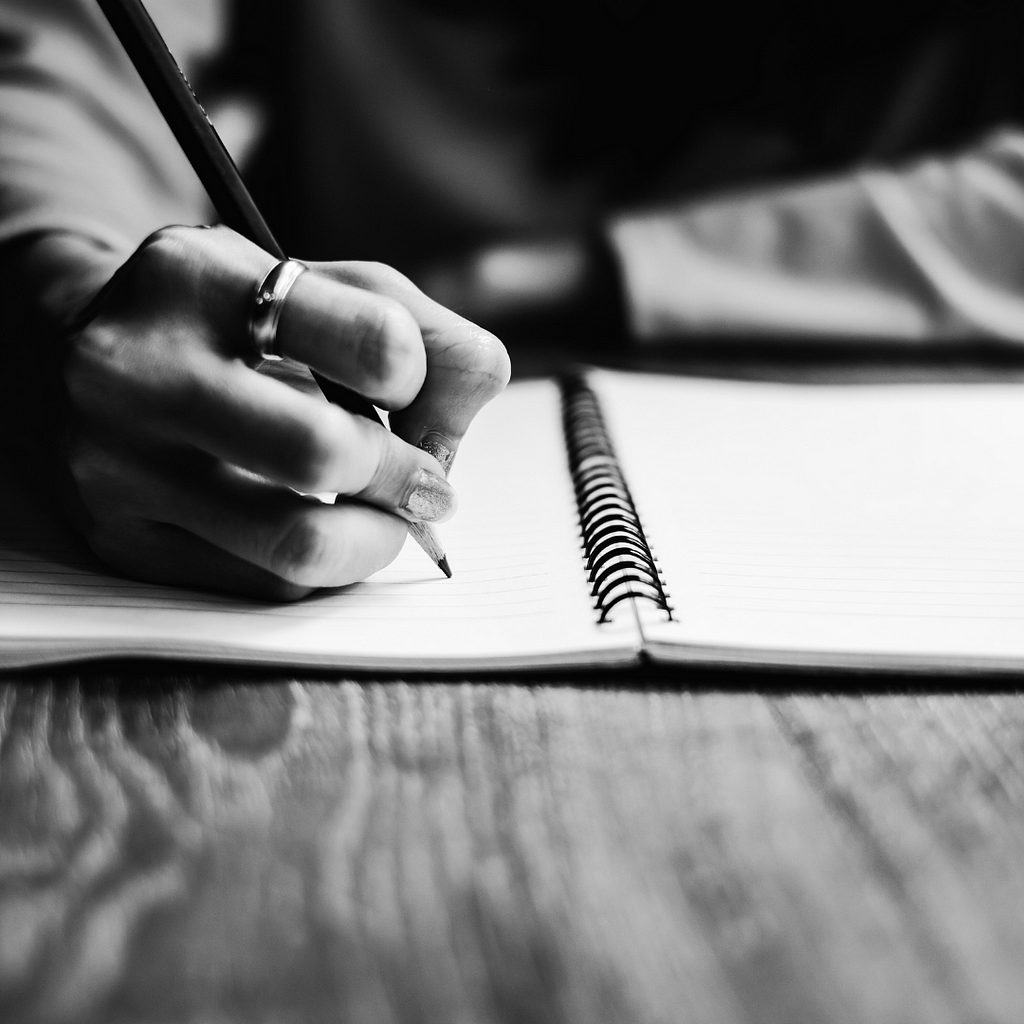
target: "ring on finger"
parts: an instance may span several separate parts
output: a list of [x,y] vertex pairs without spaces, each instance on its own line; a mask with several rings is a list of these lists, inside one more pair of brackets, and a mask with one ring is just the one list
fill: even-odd
[[249,336],[253,352],[253,359],[256,364],[262,361],[276,361],[282,358],[277,349],[277,332],[285,300],[294,283],[308,268],[296,260],[285,259],[278,262],[264,277],[258,285],[255,293],[249,325]]

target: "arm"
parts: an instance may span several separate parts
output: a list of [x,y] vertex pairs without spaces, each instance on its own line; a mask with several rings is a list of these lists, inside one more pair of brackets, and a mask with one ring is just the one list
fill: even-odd
[[[49,231],[75,232],[124,259],[147,235],[166,223],[206,221],[210,215],[205,194],[109,29],[97,5],[86,0],[6,0],[0,7],[0,234],[0,246],[18,238]],[[220,4],[208,3],[209,17],[195,19],[195,12],[174,11],[166,3],[152,5],[169,22],[176,20],[199,25],[196,34],[181,41],[186,69],[218,43],[215,13]]]
[[836,178],[617,219],[609,229],[623,271],[631,331],[640,340],[699,333],[830,335],[918,340],[985,337],[1024,342],[1024,134],[1008,131],[990,137],[974,149],[950,159],[930,159],[896,170],[869,169]]
[[482,251],[464,264],[427,274],[426,289],[440,300],[489,325],[554,314],[579,320],[587,306],[608,318],[618,313],[629,336],[639,343],[711,335],[925,340],[987,338],[1024,343],[1024,132],[1003,131],[958,157],[928,159],[900,169],[867,169],[831,178],[614,216],[603,227],[604,246],[572,237],[512,244]]

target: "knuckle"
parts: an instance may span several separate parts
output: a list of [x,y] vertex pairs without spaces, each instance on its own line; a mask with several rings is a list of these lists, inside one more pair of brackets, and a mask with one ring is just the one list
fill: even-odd
[[223,235],[219,229],[207,229],[177,225],[169,225],[154,232],[144,240],[124,268],[132,277],[132,291],[165,301],[179,301],[187,295],[189,303],[203,305],[204,296],[200,287],[200,277],[206,272],[223,270],[225,260]]
[[476,341],[474,366],[477,372],[492,381],[496,391],[506,386],[511,376],[511,362],[506,348],[496,336],[485,331],[480,331]]
[[389,517],[384,521],[386,525],[378,538],[371,558],[365,559],[365,552],[348,552],[349,565],[357,559],[366,560],[366,564],[362,567],[364,575],[368,575],[390,564],[402,550],[408,535],[407,526],[400,520],[394,517]]
[[379,445],[376,462],[371,478],[364,490],[377,494],[390,494],[402,489],[409,474],[401,455],[401,444],[393,434],[385,433],[383,437],[384,443]]
[[408,311],[398,303],[390,300],[379,300],[370,305],[364,328],[356,341],[356,361],[367,382],[381,389],[391,398],[393,391],[404,395],[424,358],[419,330]]
[[176,263],[188,246],[193,230],[179,225],[168,225],[153,232],[140,245],[135,255],[136,272],[145,276],[151,273],[164,273],[169,265]]
[[445,363],[448,368],[457,372],[463,386],[479,402],[489,401],[506,386],[511,376],[511,363],[507,351],[498,338],[481,328],[475,328],[463,334],[453,349],[445,352]]
[[329,564],[325,564],[321,577],[324,584],[342,585],[363,579],[392,562],[401,550],[408,535],[406,524],[398,518],[379,510],[372,510],[374,525],[371,533],[367,534],[356,530],[344,531],[338,535],[334,560]]
[[157,229],[146,238],[140,247],[142,251],[167,255],[178,253],[183,249],[195,244],[206,235],[204,229],[178,224],[170,224]]
[[73,404],[80,408],[87,408],[98,390],[102,390],[100,383],[114,359],[117,345],[115,333],[101,325],[93,324],[71,336],[63,365],[63,377],[66,390]]
[[269,567],[274,574],[287,581],[302,585],[314,585],[329,549],[329,540],[315,519],[297,512],[288,518],[273,541],[268,560]]
[[293,485],[301,490],[313,492],[330,489],[332,472],[335,468],[340,430],[339,418],[341,414],[335,407],[325,406],[301,425],[296,435],[293,453],[288,461],[292,468]]
[[350,283],[372,290],[386,290],[396,287],[412,285],[410,279],[390,265],[381,262],[371,261],[352,261],[344,264],[344,271],[349,277]]
[[144,333],[126,328],[117,322],[95,321],[71,337],[67,347],[61,372],[65,391],[72,406],[88,420],[123,423],[133,432],[152,421],[133,419],[131,410],[143,411],[151,417],[175,402],[176,391],[158,352],[156,358],[146,350]]
[[355,362],[366,382],[378,382],[381,375],[382,353],[388,313],[380,302],[368,302],[356,322],[352,340]]
[[81,436],[75,436],[68,441],[66,451],[68,471],[75,486],[83,497],[106,490],[109,474],[107,465],[98,447],[90,440]]

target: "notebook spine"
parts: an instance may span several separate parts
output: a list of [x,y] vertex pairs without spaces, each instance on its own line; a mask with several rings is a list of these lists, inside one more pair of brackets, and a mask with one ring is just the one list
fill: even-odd
[[671,620],[672,611],[664,581],[650,547],[611,443],[597,397],[582,374],[569,374],[561,379],[563,423],[570,468],[578,509],[587,575],[601,624],[608,621],[613,608],[630,599],[653,602]]

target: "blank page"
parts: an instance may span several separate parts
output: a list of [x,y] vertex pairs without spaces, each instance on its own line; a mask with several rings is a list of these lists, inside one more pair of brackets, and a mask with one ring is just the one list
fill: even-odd
[[674,603],[674,622],[646,614],[644,629],[651,650],[661,656],[833,664],[1021,666],[1024,662],[1024,384],[787,385],[600,373],[593,378],[627,477]]
[[451,477],[461,499],[457,517],[438,529],[456,576],[447,581],[410,539],[394,564],[362,584],[322,593],[293,604],[269,605],[126,580],[111,575],[23,489],[9,487],[0,514],[0,665],[10,666],[116,654],[153,655],[349,667],[428,668],[547,664],[585,664],[634,658],[640,640],[634,623],[598,628],[583,569],[574,499],[566,465],[557,388],[549,382],[515,384],[483,411],[464,442]]

